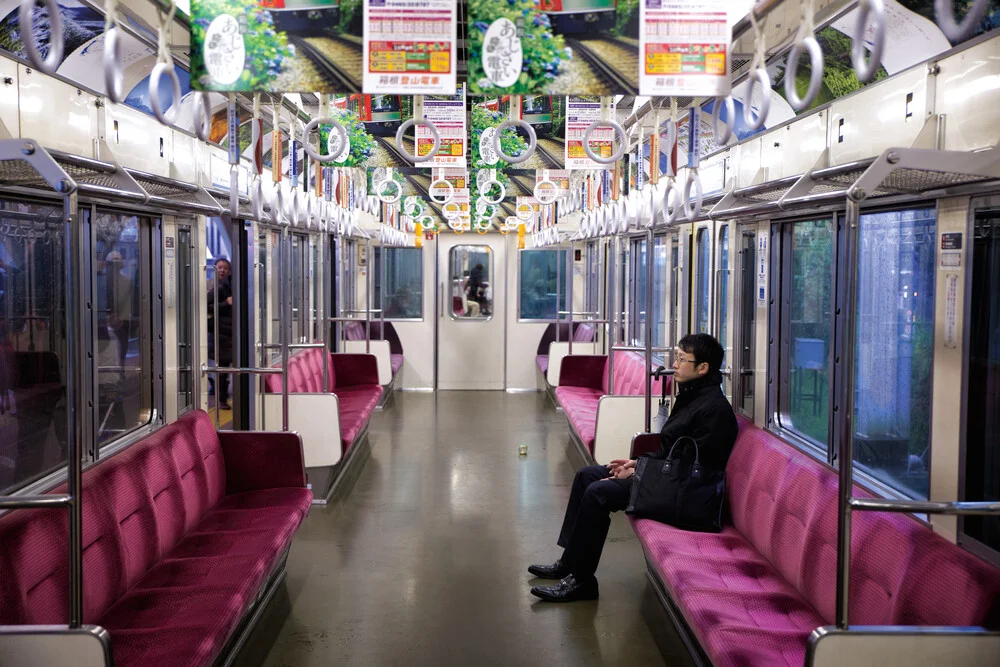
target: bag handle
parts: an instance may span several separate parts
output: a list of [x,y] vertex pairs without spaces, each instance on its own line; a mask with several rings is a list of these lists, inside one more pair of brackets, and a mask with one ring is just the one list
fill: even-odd
[[682,440],[690,440],[695,446],[696,455],[695,462],[695,466],[700,466],[700,456],[699,447],[697,441],[691,436],[684,435],[679,437],[675,442],[667,455],[667,460],[672,459],[674,450]]

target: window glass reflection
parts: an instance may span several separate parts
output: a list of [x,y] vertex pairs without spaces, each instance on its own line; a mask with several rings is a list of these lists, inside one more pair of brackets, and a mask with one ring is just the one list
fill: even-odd
[[567,279],[567,250],[534,249],[520,251],[520,319],[555,320],[559,311],[566,311]]
[[66,382],[68,377],[65,319],[64,247],[65,239],[61,207],[40,206],[0,201],[0,494],[27,484],[65,463],[67,442]]
[[480,245],[453,246],[449,254],[449,266],[451,302],[451,316],[455,319],[487,319],[491,317],[493,309],[492,266],[492,251],[488,246]]
[[421,249],[413,248],[374,248],[376,287],[373,294],[376,308],[385,308],[385,319],[422,319],[423,254]]

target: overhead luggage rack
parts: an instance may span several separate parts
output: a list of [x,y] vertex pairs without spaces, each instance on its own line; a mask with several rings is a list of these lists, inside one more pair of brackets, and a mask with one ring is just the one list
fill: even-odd
[[169,208],[180,208],[188,211],[210,215],[220,215],[223,211],[222,207],[203,187],[145,172],[129,169],[128,172],[149,196],[149,202]]
[[[212,198],[218,202],[222,210],[222,215],[231,211],[231,201],[230,194],[223,190],[216,188],[210,188],[207,192]],[[239,217],[246,219],[253,219],[255,218],[250,199],[242,196],[239,199]]]

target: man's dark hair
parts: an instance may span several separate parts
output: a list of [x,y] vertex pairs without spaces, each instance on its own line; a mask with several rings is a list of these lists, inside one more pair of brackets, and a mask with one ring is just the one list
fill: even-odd
[[219,257],[215,262],[215,266],[217,266],[221,263],[226,263],[230,268],[231,270],[231,262],[227,259],[223,257]]
[[481,263],[476,263],[478,264],[474,267],[482,271],[484,268],[483,264]]
[[709,373],[720,371],[724,356],[724,350],[720,343],[711,335],[702,333],[685,335],[678,343],[678,347],[685,352],[694,356],[696,364],[709,363]]

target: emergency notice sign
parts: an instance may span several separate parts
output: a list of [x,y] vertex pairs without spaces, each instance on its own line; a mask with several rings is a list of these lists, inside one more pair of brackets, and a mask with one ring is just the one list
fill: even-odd
[[722,0],[642,0],[640,7],[640,71],[639,94],[645,96],[697,96],[714,97],[730,94],[729,57],[731,32],[727,17],[726,1]]
[[363,92],[367,94],[408,94],[453,95],[456,91],[456,78],[457,4],[452,0],[364,0]]

